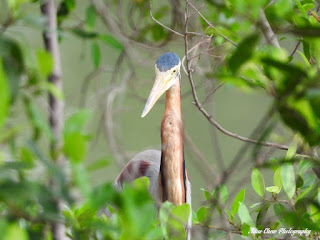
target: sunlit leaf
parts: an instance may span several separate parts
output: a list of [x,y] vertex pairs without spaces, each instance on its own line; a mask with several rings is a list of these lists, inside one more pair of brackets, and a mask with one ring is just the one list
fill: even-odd
[[259,196],[263,197],[264,196],[265,186],[263,177],[259,170],[256,168],[255,167],[252,171],[251,176],[251,183],[253,187],[253,188]]
[[239,208],[239,201],[240,203],[244,201],[245,195],[245,188],[241,190],[237,195],[234,200],[232,207],[232,213],[234,216],[235,212],[236,214]]
[[219,189],[220,191],[219,195],[220,199],[221,202],[224,203],[227,201],[229,196],[228,193],[227,187],[223,184],[222,184]]
[[277,186],[281,191],[282,185],[281,170],[280,166],[274,173],[273,181],[275,186]]
[[291,163],[284,163],[281,168],[281,172],[282,182],[284,190],[290,199],[294,196],[296,189],[295,172],[293,167]]
[[82,133],[73,132],[75,133],[71,133],[64,136],[64,143],[63,150],[64,154],[68,157],[75,163],[77,163],[83,160],[86,155],[87,151],[87,137],[81,134]]
[[310,209],[311,217],[314,223],[320,222],[320,209],[319,207],[320,205],[315,205],[311,203],[310,205]]
[[9,86],[7,80],[6,75],[4,71],[1,59],[0,57],[0,130],[8,114],[9,109],[10,97],[10,93]]
[[53,65],[53,61],[52,57],[50,53],[43,49],[39,49],[36,53],[37,61],[40,73],[45,77],[47,77],[52,71]]
[[280,191],[282,189],[277,186],[270,186],[272,187],[268,187],[265,189],[269,192],[276,193],[277,195]]
[[255,227],[255,225],[246,206],[243,202],[240,202],[239,205],[238,214],[242,224],[246,224],[252,227]]
[[199,222],[204,224],[208,224],[212,216],[213,210],[209,207],[207,207],[203,206],[199,208],[197,212],[197,219]]
[[301,57],[308,68],[311,68],[311,65],[304,54],[302,52],[298,51],[297,51]]
[[299,0],[295,0],[296,3],[303,17],[307,18],[306,12],[304,8],[302,6]]
[[18,225],[13,223],[7,227],[7,230],[5,235],[3,239],[4,240],[11,240],[15,239],[24,240],[28,240],[29,238],[27,232]]

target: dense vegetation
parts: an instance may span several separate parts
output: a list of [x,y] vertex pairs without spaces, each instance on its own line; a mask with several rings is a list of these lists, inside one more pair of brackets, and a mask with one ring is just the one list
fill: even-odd
[[[320,24],[319,3],[313,0],[288,0],[168,1],[151,5],[149,1],[139,0],[102,1],[98,0],[85,1],[67,0],[57,1],[57,29],[59,44],[68,40],[71,35],[90,45],[88,57],[92,61],[91,70],[83,85],[74,86],[74,92],[81,92],[79,107],[69,116],[57,116],[63,123],[63,129],[58,135],[52,122],[47,121],[50,104],[46,99],[49,92],[50,98],[68,105],[63,92],[53,81],[47,81],[57,65],[57,59],[49,49],[36,47],[24,36],[29,29],[38,33],[38,41],[42,41],[41,33],[47,30],[48,20],[44,10],[42,15],[40,9],[42,1],[26,0],[0,0],[0,230],[0,240],[27,239],[59,239],[54,230],[57,226],[61,226],[66,236],[71,239],[185,239],[184,227],[189,213],[189,205],[174,206],[169,203],[163,204],[158,214],[147,191],[148,179],[142,178],[126,186],[122,193],[115,191],[110,183],[94,186],[90,185],[89,176],[95,170],[105,167],[108,163],[105,159],[87,164],[89,148],[100,132],[89,131],[86,124],[94,119],[96,110],[86,108],[87,92],[91,79],[103,71],[101,49],[106,48],[119,57],[108,82],[104,87],[108,90],[106,112],[111,111],[112,93],[124,91],[123,86],[134,89],[126,80],[138,78],[134,69],[136,60],[155,49],[174,49],[177,43],[182,47],[183,76],[189,81],[188,89],[193,99],[189,102],[194,112],[201,113],[211,127],[244,143],[236,157],[213,179],[206,178],[208,185],[203,188],[204,200],[198,209],[192,208],[193,230],[193,239],[230,239],[242,236],[250,239],[291,237],[292,231],[283,235],[278,229],[311,230],[307,238],[305,233],[295,233],[295,237],[315,239],[320,238],[320,161],[319,157],[320,129]],[[231,86],[265,96],[271,99],[266,115],[246,138],[227,130],[217,122],[211,112],[212,96],[224,86]],[[236,168],[247,168],[251,173],[251,189],[244,188],[241,181],[236,195],[232,196],[228,183],[234,177]],[[106,124],[107,138],[114,162],[123,167],[125,160],[120,144],[113,140],[113,126]],[[111,218],[98,213],[108,203]],[[75,13],[76,6],[86,4],[85,14]],[[246,192],[255,190],[256,196],[254,200],[246,199]],[[210,162],[202,162],[210,177]],[[265,179],[273,177],[273,184],[266,186]],[[108,114],[102,114],[102,119],[112,120]],[[198,151],[194,149],[195,154],[204,161]],[[203,82],[210,90],[204,91]],[[248,164],[244,164],[244,158],[249,158]],[[275,235],[269,233],[276,229]]]

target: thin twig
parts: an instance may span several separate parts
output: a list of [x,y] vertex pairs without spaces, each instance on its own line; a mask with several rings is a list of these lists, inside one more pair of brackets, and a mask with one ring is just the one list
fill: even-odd
[[152,14],[152,5],[150,1],[150,10],[149,14],[150,12],[150,17],[158,24],[164,28],[181,37],[184,37],[184,35],[166,26],[157,20],[156,20]]
[[[212,29],[216,30],[216,28],[204,17],[201,13],[193,4],[188,1],[188,5],[190,5],[198,14]],[[231,43],[232,45],[237,46],[237,44],[230,39],[224,35],[220,33],[217,30],[217,34],[223,38],[227,41]]]
[[202,103],[201,105],[203,106],[214,93],[223,86],[224,86],[225,82],[222,83],[217,86],[218,87],[213,88],[211,92],[210,92]]
[[298,48],[301,43],[301,41],[298,41],[298,42],[295,47],[291,54],[290,55],[291,58],[296,52]]
[[[185,54],[186,66],[186,70],[192,90],[193,97],[194,99],[194,103],[199,110],[208,120],[208,121],[224,134],[242,141],[251,143],[255,144],[259,144],[265,146],[276,148],[284,150],[288,150],[288,146],[279,144],[277,143],[265,142],[261,142],[245,137],[239,135],[231,132],[225,129],[206,111],[200,103],[196,91],[192,73],[193,72],[191,68],[190,69],[189,49],[188,45],[189,45],[188,41],[187,34],[185,34]],[[188,23],[188,18],[186,18],[186,26]],[[191,3],[188,1],[187,2],[191,7]],[[187,29],[185,29],[185,32],[187,32]]]
[[[198,160],[200,160],[201,164],[200,165],[204,167],[205,171],[205,178],[206,180],[210,179],[214,179],[215,183],[217,183],[217,174],[216,174],[214,169],[209,163],[201,152],[198,148],[194,143],[188,133],[184,130],[183,133],[185,143],[188,145],[188,149],[189,149],[196,155]],[[209,182],[211,182],[210,180]]]

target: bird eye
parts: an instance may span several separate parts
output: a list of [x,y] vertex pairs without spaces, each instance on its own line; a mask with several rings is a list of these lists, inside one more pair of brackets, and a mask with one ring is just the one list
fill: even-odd
[[175,74],[177,70],[175,70],[177,69],[173,70],[172,74]]

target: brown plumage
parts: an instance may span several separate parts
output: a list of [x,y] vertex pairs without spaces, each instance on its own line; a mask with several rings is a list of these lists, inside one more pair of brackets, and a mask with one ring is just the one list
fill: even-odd
[[[155,103],[164,92],[166,92],[166,98],[165,109],[161,124],[161,152],[156,150],[148,150],[138,154],[130,161],[116,179],[114,184],[118,189],[122,189],[122,183],[126,181],[129,182],[141,176],[147,176],[150,182],[149,191],[154,199],[161,202],[168,201],[176,205],[180,205],[186,202],[191,205],[191,185],[187,178],[187,174],[185,169],[185,165],[183,149],[183,132],[181,116],[180,83],[180,59],[175,53],[165,53],[158,58],[155,68],[156,74],[156,78],[143,112],[141,117],[144,117],[151,109]],[[191,217],[191,213],[186,227],[187,231],[187,239],[190,239]]]

